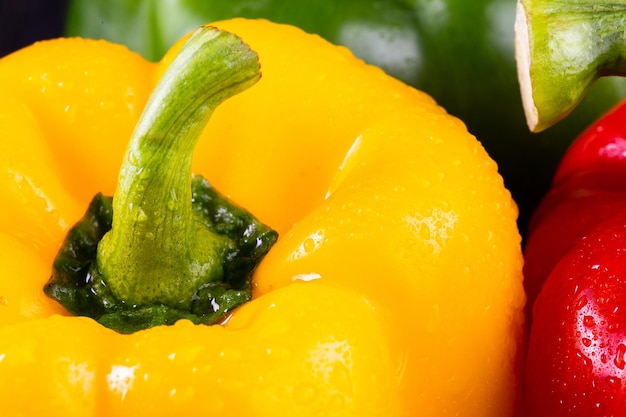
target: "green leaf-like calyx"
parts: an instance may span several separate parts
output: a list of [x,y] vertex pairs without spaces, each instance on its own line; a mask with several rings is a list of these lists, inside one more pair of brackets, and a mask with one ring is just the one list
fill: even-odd
[[45,294],[61,303],[71,314],[91,317],[108,327],[123,333],[129,333],[158,325],[170,325],[181,319],[187,319],[197,324],[214,324],[230,311],[251,298],[251,278],[255,267],[269,250],[277,238],[277,233],[254,218],[250,213],[231,202],[217,191],[202,176],[195,176],[192,183],[192,205],[195,219],[209,230],[229,241],[229,250],[223,254],[223,274],[219,279],[200,286],[190,300],[181,300],[180,305],[187,305],[191,308],[180,308],[175,305],[156,303],[149,305],[130,305],[112,294],[96,267],[97,246],[101,239],[111,228],[113,213],[112,198],[99,194],[94,197],[85,215],[69,232],[54,262],[52,277],[44,288]]

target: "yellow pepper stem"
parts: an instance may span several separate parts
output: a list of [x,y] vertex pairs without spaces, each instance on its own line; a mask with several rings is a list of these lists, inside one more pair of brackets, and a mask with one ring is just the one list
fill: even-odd
[[99,269],[114,294],[132,305],[159,302],[170,304],[179,303],[181,298],[189,300],[203,283],[214,281],[222,272],[221,259],[229,249],[228,242],[196,222],[193,215],[191,188],[192,175],[191,168],[193,149],[210,116],[219,103],[254,84],[260,77],[258,56],[234,35],[208,27],[202,27],[192,35],[166,72],[149,100],[134,132],[121,169],[118,185],[113,201],[113,220],[112,229],[99,244],[97,259]]
[[[204,178],[192,176],[191,167],[194,148],[213,111],[221,102],[253,85],[260,77],[258,56],[235,35],[210,27],[201,27],[191,35],[163,76],[150,98],[133,134],[123,162],[112,203],[103,196],[96,197],[82,224],[73,229],[55,262],[56,272],[45,290],[76,314],[90,315],[109,327],[128,332],[158,324],[169,324],[181,318],[189,318],[195,322],[208,323],[251,297],[250,280],[252,271],[277,238],[276,233],[214,191]],[[74,278],[72,270],[88,270],[87,276]],[[78,261],[70,259],[74,253],[86,253],[85,259]],[[86,241],[97,242],[97,249],[90,246],[76,248]],[[103,218],[98,218],[97,213],[109,213]],[[89,257],[95,254],[95,263]]]

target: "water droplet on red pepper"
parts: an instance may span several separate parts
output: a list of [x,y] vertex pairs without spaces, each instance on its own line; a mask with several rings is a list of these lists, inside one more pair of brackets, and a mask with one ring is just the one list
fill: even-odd
[[610,376],[606,378],[606,380],[607,384],[613,389],[621,389],[622,383],[621,379],[617,377],[613,376]]
[[622,370],[625,368],[626,364],[626,360],[624,356],[626,353],[626,346],[623,344],[619,344],[617,347],[616,354],[614,359],[614,363],[618,368]]
[[588,301],[586,296],[585,295],[581,295],[576,301],[575,304],[575,308],[578,310],[582,309],[586,305]]
[[588,315],[583,317],[583,325],[587,327],[594,327],[595,325],[595,321],[593,317],[594,316],[588,316]]
[[588,357],[582,354],[583,353],[579,350],[576,350],[576,356],[577,356],[582,360],[583,364],[584,367],[589,369],[590,371],[593,367],[593,363],[592,360]]

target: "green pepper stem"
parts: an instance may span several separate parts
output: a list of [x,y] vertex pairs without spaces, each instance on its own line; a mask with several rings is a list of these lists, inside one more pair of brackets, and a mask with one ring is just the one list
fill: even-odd
[[579,103],[597,79],[603,76],[626,76],[626,0],[518,0],[516,23],[516,54],[519,78],[525,114],[530,130],[538,132],[551,126],[567,116]]
[[213,111],[221,102],[253,85],[260,77],[258,56],[236,36],[212,27],[202,27],[192,34],[168,68],[149,100],[133,134],[121,168],[117,189],[114,196],[112,228],[98,245],[97,267],[110,291],[119,299],[130,305],[144,305],[155,302],[174,305],[183,300],[190,300],[200,287],[222,273],[222,264],[216,261],[229,247],[228,241],[202,227],[193,215],[191,186],[192,178],[191,166],[194,147]]

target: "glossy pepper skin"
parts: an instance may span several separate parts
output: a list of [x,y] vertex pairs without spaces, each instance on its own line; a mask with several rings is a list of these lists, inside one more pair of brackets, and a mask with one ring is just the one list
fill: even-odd
[[530,302],[534,302],[526,376],[526,403],[529,416],[592,416],[619,415],[623,414],[624,383],[624,303],[626,299],[626,263],[623,258],[626,247],[626,191],[623,186],[626,175],[625,154],[626,146],[626,103],[622,102],[580,135],[565,155],[556,173],[553,186],[534,215],[525,252],[525,276]]
[[551,189],[543,199],[533,216],[529,228],[529,235],[524,250],[525,263],[524,267],[525,285],[531,305],[553,267],[576,240],[609,216],[623,215],[626,193],[622,186],[626,153],[626,131],[623,121],[626,116],[626,104],[620,103],[604,116],[589,127],[574,141],[563,158],[556,172]]
[[[254,299],[236,310],[223,325],[196,326],[184,321],[127,335],[116,334],[85,318],[70,317],[41,293],[51,262],[67,228],[77,220],[96,191],[112,195],[124,149],[150,90],[180,46],[154,65],[121,47],[104,42],[73,39],[38,44],[0,60],[0,82],[6,94],[0,111],[2,138],[21,137],[19,142],[3,140],[2,165],[2,267],[0,317],[0,404],[15,415],[29,407],[41,415],[173,415],[187,412],[239,416],[291,415],[370,416],[515,415],[519,397],[519,358],[524,337],[520,239],[515,222],[517,210],[493,162],[461,122],[445,113],[430,97],[355,59],[349,52],[292,27],[239,19],[215,24],[238,35],[259,54],[263,76],[255,86],[222,104],[214,113],[196,148],[192,171],[202,173],[217,188],[279,232],[280,238],[254,273]],[[79,344],[70,335],[81,335]]]
[[535,134],[528,132],[521,105],[514,50],[515,0],[345,0],[304,0],[295,5],[289,0],[230,0],[180,0],[164,2],[149,0],[70,1],[66,31],[68,35],[107,39],[128,45],[150,59],[157,60],[179,36],[203,22],[242,16],[267,19],[300,27],[306,31],[319,34],[333,43],[346,46],[357,56],[383,69],[391,75],[429,94],[450,113],[466,123],[470,132],[476,135],[499,165],[499,169],[520,208],[519,227],[524,235],[530,215],[548,188],[558,162],[573,137],[617,102],[626,92],[626,82],[616,79],[605,79],[596,85],[572,117],[550,130]]

